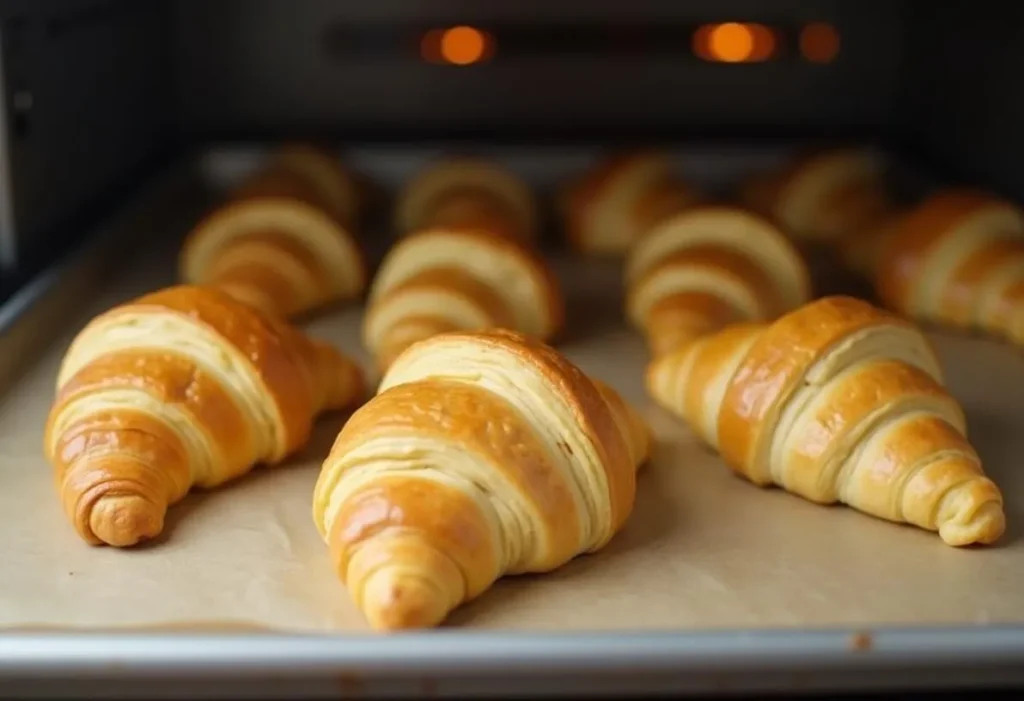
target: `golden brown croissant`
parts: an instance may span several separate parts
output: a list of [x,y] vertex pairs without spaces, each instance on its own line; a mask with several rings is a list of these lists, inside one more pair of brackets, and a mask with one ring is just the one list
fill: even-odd
[[179,286],[152,293],[99,315],[78,334],[64,356],[57,380],[57,395],[47,421],[44,450],[56,473],[56,483],[66,514],[82,538],[90,543],[127,547],[160,534],[167,508],[194,487],[210,488],[242,475],[257,463],[278,463],[305,444],[317,413],[347,407],[362,396],[364,387],[360,369],[331,347],[310,339],[286,323],[269,320],[253,309],[212,288]]
[[741,189],[740,200],[744,205],[776,222],[789,235],[800,241],[818,241],[835,242],[868,226],[889,212],[891,207],[883,182],[883,163],[875,154],[867,150],[843,148],[819,151],[798,158],[779,171],[760,174],[750,179]]
[[854,272],[864,280],[873,281],[881,265],[886,246],[889,240],[900,229],[906,210],[894,209],[877,219],[861,230],[849,233],[846,237],[836,242],[839,255],[846,268]]
[[969,330],[982,331],[1024,346],[1024,213],[1016,206],[987,194],[962,190],[946,190],[930,197],[903,217],[885,245],[884,256],[876,281],[877,292],[886,305],[902,314],[921,320]]
[[227,203],[217,208],[197,225],[186,240],[180,259],[181,277],[189,283],[215,286],[268,314],[292,318],[332,302],[352,300],[364,290],[367,278],[363,253],[350,231],[358,203],[355,184],[331,155],[299,146],[282,149],[267,165],[243,183]]
[[612,539],[633,510],[637,464],[647,458],[649,435],[642,421],[610,387],[596,384],[556,351],[523,335],[499,330],[491,332],[442,334],[414,345],[397,359],[383,380],[377,396],[354,414],[339,435],[324,465],[314,492],[313,517],[340,576],[356,604],[374,628],[387,630],[431,627],[440,624],[453,609],[485,592],[501,575],[551,571],[580,554],[596,552]]
[[522,244],[510,238],[485,230],[435,228],[418,232],[402,239],[389,251],[372,284],[363,330],[364,344],[371,352],[384,370],[396,356],[414,342],[439,333],[457,330],[472,331],[495,327],[517,330],[546,341],[560,329],[563,319],[563,300],[555,279],[544,262]]
[[807,305],[771,323],[737,324],[655,360],[648,371],[648,390],[658,403],[686,420],[707,444],[719,450],[728,466],[757,485],[776,485],[819,504],[844,503],[870,515],[938,532],[944,542],[956,546],[993,543],[1005,531],[1001,491],[983,473],[979,457],[966,439],[965,415],[956,400],[943,388],[940,364],[925,336],[912,324],[861,301],[845,297],[828,297]]
[[626,263],[627,314],[634,325],[645,332],[653,354],[658,355],[688,340],[742,320],[769,320],[809,300],[811,286],[806,264],[788,239],[766,219],[738,208],[721,206],[701,205],[691,207],[665,220],[642,237],[631,250]]
[[471,158],[450,158],[433,163],[410,181],[399,195],[396,213],[396,228],[403,235],[430,228],[452,228],[485,229],[517,240],[531,242],[537,237],[538,215],[533,195],[528,186],[513,173],[493,163]]
[[645,151],[609,158],[563,190],[561,204],[568,239],[574,249],[586,255],[603,256],[623,256],[643,234],[664,218],[697,202],[697,193],[673,175],[671,162],[665,154]]

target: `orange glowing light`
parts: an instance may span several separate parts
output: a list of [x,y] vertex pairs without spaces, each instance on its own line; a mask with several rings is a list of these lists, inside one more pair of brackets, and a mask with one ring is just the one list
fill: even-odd
[[440,37],[440,55],[446,62],[458,65],[468,65],[478,62],[484,57],[488,44],[486,35],[479,30],[468,26],[457,26],[445,30]]
[[709,61],[734,63],[763,61],[769,59],[775,52],[776,39],[773,31],[763,24],[730,22],[721,24],[707,25],[700,27],[694,37],[694,51],[701,59]]
[[840,45],[840,35],[834,27],[826,23],[812,23],[805,26],[801,31],[799,39],[800,51],[806,60],[817,63],[829,63],[835,59],[839,51]]
[[754,39],[753,34],[745,25],[738,23],[727,23],[716,26],[711,32],[709,38],[709,47],[711,55],[721,62],[741,62],[747,60],[753,54],[754,46]]

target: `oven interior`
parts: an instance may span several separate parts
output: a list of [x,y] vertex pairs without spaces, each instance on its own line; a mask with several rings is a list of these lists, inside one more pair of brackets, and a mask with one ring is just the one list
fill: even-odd
[[3,97],[0,134],[0,289],[7,295],[73,248],[93,225],[169,165],[219,146],[251,145],[286,139],[327,140],[345,150],[429,145],[444,149],[602,149],[642,144],[759,146],[795,142],[852,142],[876,144],[944,180],[972,182],[1013,198],[1023,198],[1024,100],[1014,86],[1024,64],[1024,4],[988,0],[929,2],[910,0],[718,0],[714,2],[588,0],[492,2],[391,0],[357,3],[328,0],[5,0],[0,6],[0,53]]

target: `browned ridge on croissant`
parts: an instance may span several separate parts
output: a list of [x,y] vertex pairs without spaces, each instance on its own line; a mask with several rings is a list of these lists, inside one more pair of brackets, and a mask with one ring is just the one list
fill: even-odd
[[890,308],[915,319],[967,330],[984,332],[1024,346],[1024,213],[1016,206],[987,194],[963,190],[946,190],[931,196],[900,219],[886,241],[881,265],[877,273],[876,285],[880,298]]
[[474,158],[454,157],[431,163],[411,180],[399,194],[396,210],[395,225],[401,235],[433,228],[484,230],[524,242],[531,242],[537,238],[538,216],[535,199],[529,187],[515,174],[497,164]]
[[744,205],[776,222],[789,235],[800,241],[839,242],[856,234],[888,214],[891,205],[884,183],[883,162],[876,154],[867,149],[839,148],[814,151],[794,159],[782,168],[756,175],[744,184],[740,193],[740,200]]
[[360,368],[331,347],[309,338],[286,323],[266,318],[254,309],[213,288],[178,286],[152,293],[112,309],[93,319],[76,337],[64,356],[57,380],[57,395],[47,419],[44,452],[55,468],[57,488],[67,516],[85,542],[125,547],[160,535],[167,507],[183,498],[192,487],[212,488],[239,476],[259,463],[276,464],[307,443],[315,416],[323,411],[348,407],[362,397],[364,384]]
[[936,532],[948,545],[993,544],[1006,529],[1002,495],[996,485],[984,475],[980,459],[966,438],[966,421],[961,407],[943,386],[940,364],[925,336],[909,322],[851,297],[828,297],[805,306],[771,323],[749,323],[732,326],[655,360],[648,370],[648,390],[658,403],[685,420],[706,443],[720,451],[727,465],[757,485],[776,485],[819,504],[844,503],[870,515]]
[[739,208],[710,205],[696,205],[665,219],[644,235],[631,250],[626,262],[627,313],[632,324],[644,332],[653,353],[659,355],[693,339],[717,330],[726,325],[746,320],[769,320],[804,303],[810,298],[811,286],[806,264],[791,242],[765,218]]
[[412,343],[439,333],[458,330],[469,331],[497,328],[517,330],[543,340],[550,340],[561,328],[564,316],[564,304],[557,282],[544,261],[521,243],[504,235],[486,230],[439,227],[418,232],[403,238],[389,251],[372,284],[363,330],[364,343],[376,359],[380,369],[386,369],[393,359]]
[[358,410],[341,431],[323,467],[314,492],[312,517],[354,602],[374,628],[385,631],[436,626],[463,603],[482,595],[501,575],[549,572],[581,554],[601,550],[621,528],[633,511],[637,468],[648,458],[650,433],[643,421],[612,387],[592,380],[555,350],[525,335],[499,330],[493,332],[440,334],[412,346],[393,362],[375,398]]
[[296,146],[282,149],[272,157],[268,165],[249,177],[227,202],[205,217],[189,235],[180,257],[181,277],[189,283],[213,285],[268,314],[286,318],[302,315],[330,303],[355,299],[365,288],[367,276],[363,254],[350,229],[355,219],[358,203],[355,183],[331,155],[309,148]]
[[573,248],[586,255],[603,256],[624,256],[640,237],[660,220],[694,203],[699,198],[694,189],[681,181],[674,175],[671,161],[665,153],[645,151],[616,156],[604,161],[562,190],[560,203],[567,237]]

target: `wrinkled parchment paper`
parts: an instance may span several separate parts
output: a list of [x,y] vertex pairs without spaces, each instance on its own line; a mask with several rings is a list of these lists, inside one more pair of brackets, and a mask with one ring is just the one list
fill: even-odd
[[[641,381],[647,355],[639,337],[623,325],[616,266],[559,262],[557,268],[570,295],[570,328],[560,347],[584,369],[612,384],[641,409],[658,437],[655,458],[642,472],[636,509],[626,529],[601,554],[580,558],[554,574],[508,579],[450,617],[451,626],[512,629],[655,629],[908,624],[999,623],[1024,621],[1024,512],[1024,355],[994,343],[944,335],[934,337],[948,371],[948,383],[967,409],[972,438],[1006,496],[1010,527],[1002,545],[985,550],[955,550],[942,544],[936,535],[879,521],[842,507],[823,508],[776,490],[761,490],[735,477],[681,425],[646,399]],[[40,354],[39,362],[0,401],[0,628],[79,628],[270,629],[296,631],[363,631],[367,629],[330,567],[326,551],[312,523],[310,501],[319,466],[345,416],[326,417],[305,453],[284,466],[258,470],[216,491],[191,495],[170,510],[164,537],[152,545],[128,551],[90,547],[79,540],[61,512],[49,469],[41,454],[42,430],[61,353],[88,316],[68,320],[64,336]],[[174,279],[165,253],[153,253],[128,268],[91,302],[88,315]],[[318,318],[307,328],[365,361],[359,340],[360,309],[353,306]]]

